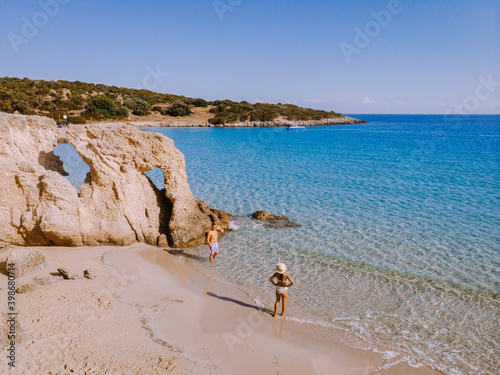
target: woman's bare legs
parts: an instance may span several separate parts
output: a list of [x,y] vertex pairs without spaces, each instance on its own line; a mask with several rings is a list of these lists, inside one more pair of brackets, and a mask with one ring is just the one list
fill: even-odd
[[281,314],[283,317],[286,309],[286,302],[288,291],[287,289],[283,294],[282,297],[282,314]]
[[277,293],[276,294],[276,300],[274,309],[274,313],[273,317],[276,317],[277,313],[278,306],[280,301],[281,294]]

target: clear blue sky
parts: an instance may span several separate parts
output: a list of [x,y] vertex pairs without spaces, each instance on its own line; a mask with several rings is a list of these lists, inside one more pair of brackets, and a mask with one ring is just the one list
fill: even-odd
[[[298,1],[240,0],[156,0],[142,1],[120,0],[39,0],[7,1],[0,1],[0,76],[53,80],[75,80],[127,87],[154,87],[155,91],[206,98],[288,103],[346,113],[444,113],[461,105],[465,113],[500,113],[500,0],[455,0],[451,1],[421,0]],[[156,81],[151,76],[147,68],[162,72]],[[356,39],[357,29],[372,34]],[[371,12],[382,12],[383,16],[378,22]],[[25,25],[35,22],[35,30]]]

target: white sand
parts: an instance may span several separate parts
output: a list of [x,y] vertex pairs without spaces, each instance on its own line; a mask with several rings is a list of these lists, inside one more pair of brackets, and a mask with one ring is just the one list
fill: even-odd
[[[259,311],[247,295],[237,288],[208,278],[180,264],[178,256],[148,245],[139,244],[127,247],[88,247],[82,248],[36,247],[45,253],[49,264],[47,269],[17,280],[17,285],[34,284],[33,278],[57,274],[57,268],[65,268],[82,276],[85,269],[93,269],[98,277],[94,279],[63,280],[61,276],[53,276],[55,283],[48,285],[38,285],[35,290],[15,296],[22,340],[16,344],[16,369],[11,369],[5,354],[0,361],[0,373],[5,374],[278,374],[438,374],[427,367],[413,368],[402,362],[383,370],[382,355],[368,350],[353,349],[343,343],[343,332],[281,318],[272,318],[268,311]],[[7,278],[3,273],[0,277],[0,294],[2,313],[7,312]],[[6,341],[3,336],[0,341],[4,350]]]

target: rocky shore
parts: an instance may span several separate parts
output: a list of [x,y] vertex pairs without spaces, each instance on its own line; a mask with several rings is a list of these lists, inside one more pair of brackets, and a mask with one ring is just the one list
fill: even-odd
[[[184,156],[174,145],[172,140],[158,133],[144,132],[133,126],[117,123],[110,123],[87,125],[74,125],[58,128],[53,120],[45,117],[16,115],[0,113],[0,171],[5,176],[0,181],[0,245],[35,246],[59,245],[64,246],[128,245],[138,242],[164,247],[183,247],[196,245],[205,242],[205,235],[213,223],[227,230],[231,214],[210,207],[203,201],[194,198],[187,181]],[[54,154],[53,149],[59,143],[70,143],[90,169],[79,191],[65,178],[67,174],[59,157]],[[261,212],[254,214],[254,218],[262,221],[270,228],[295,227],[301,226],[284,217]],[[144,173],[154,168],[161,169],[164,178],[163,189],[158,189]]]
[[[0,182],[0,246],[10,245],[31,246],[36,245],[85,246],[108,245],[127,245],[140,242],[152,245],[180,247],[193,245],[204,242],[206,233],[214,222],[224,229],[228,228],[230,215],[222,211],[210,208],[206,203],[195,199],[188,185],[183,154],[175,148],[172,140],[162,135],[141,131],[134,127],[117,124],[76,126],[69,126],[64,137],[75,149],[90,170],[79,192],[67,180],[63,164],[52,150],[64,135],[58,133],[55,121],[46,117],[16,115],[0,113],[0,171],[3,177]],[[144,173],[157,167],[163,172],[164,188],[159,190]]]
[[345,116],[340,116],[338,117],[330,118],[318,120],[298,121],[281,120],[265,121],[266,122],[258,121],[251,121],[218,125],[213,125],[207,122],[193,121],[178,121],[174,120],[162,121],[137,121],[129,122],[128,125],[139,127],[217,127],[232,128],[255,127],[277,127],[300,126],[316,126],[337,125],[354,124],[367,123],[365,121]]

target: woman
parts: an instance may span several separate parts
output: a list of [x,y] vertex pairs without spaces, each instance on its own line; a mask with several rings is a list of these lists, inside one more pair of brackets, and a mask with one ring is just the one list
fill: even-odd
[[[286,301],[288,293],[288,288],[295,284],[288,274],[286,274],[287,266],[283,263],[278,263],[276,267],[276,271],[269,280],[272,284],[276,286],[276,300],[274,309],[274,313],[273,317],[276,317],[277,313],[278,306],[281,298],[282,298],[282,316],[284,315],[286,307]],[[276,284],[274,281],[275,277],[277,279]],[[288,285],[288,281],[290,282]]]

